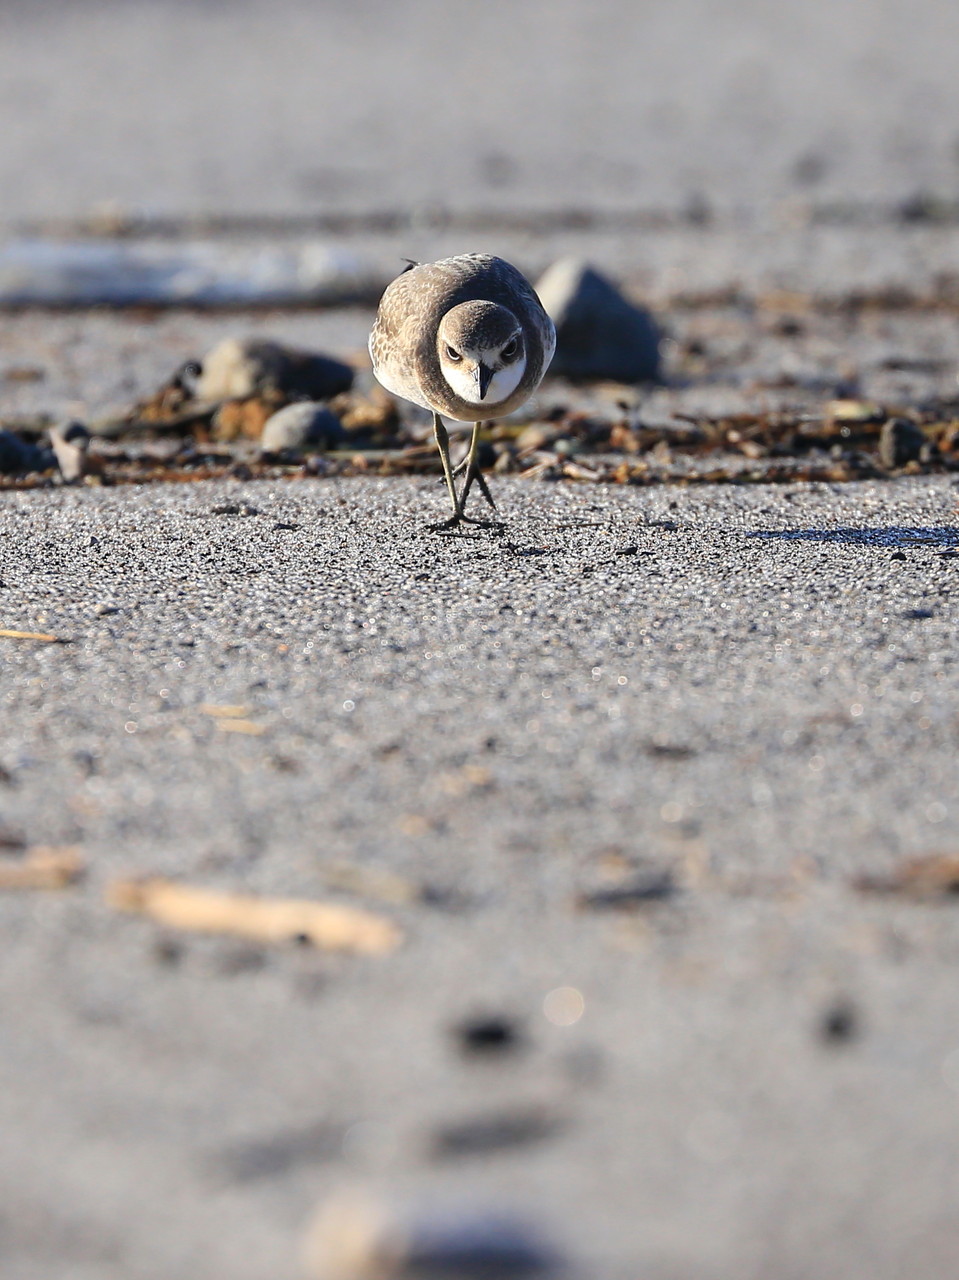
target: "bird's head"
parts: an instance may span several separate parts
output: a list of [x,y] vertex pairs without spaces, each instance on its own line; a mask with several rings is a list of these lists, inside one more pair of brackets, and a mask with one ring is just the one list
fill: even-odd
[[462,400],[472,405],[502,403],[514,392],[522,380],[526,367],[526,351],[522,326],[509,309],[488,301],[469,301],[451,308],[442,318],[437,331],[437,350],[441,372],[453,392]]

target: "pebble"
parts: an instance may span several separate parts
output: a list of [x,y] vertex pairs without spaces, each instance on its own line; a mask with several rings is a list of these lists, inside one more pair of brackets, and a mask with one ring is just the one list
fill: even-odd
[[306,1274],[312,1280],[474,1280],[516,1280],[520,1277],[554,1275],[566,1269],[558,1251],[529,1223],[517,1216],[476,1209],[393,1208],[359,1192],[340,1192],[322,1206],[308,1232],[304,1255]]
[[72,483],[82,478],[87,469],[87,452],[90,436],[84,425],[77,422],[70,422],[50,429],[49,436],[52,448],[64,482]]
[[13,475],[23,471],[24,444],[19,437],[10,432],[4,431],[0,433],[0,474]]
[[23,440],[13,432],[0,431],[0,475],[17,475],[46,470],[52,463],[52,456],[48,450],[44,450]]
[[492,1112],[442,1124],[435,1131],[432,1142],[432,1153],[435,1158],[442,1160],[480,1155],[537,1144],[554,1136],[560,1128],[559,1118],[539,1107],[524,1107]]
[[629,879],[611,886],[582,893],[579,898],[580,905],[587,908],[600,909],[627,909],[649,902],[661,901],[674,895],[677,886],[671,873],[666,869],[639,873]]
[[557,348],[550,372],[574,380],[606,380],[635,383],[658,380],[660,371],[660,331],[651,313],[628,302],[613,284],[586,263],[570,257],[554,263],[538,281],[536,289],[544,306],[557,328]]
[[260,443],[263,454],[271,454],[301,451],[308,448],[326,448],[337,445],[343,438],[343,431],[339,418],[325,405],[312,401],[304,401],[288,405],[274,413],[265,423]]
[[489,1015],[470,1018],[453,1027],[453,1034],[464,1054],[488,1056],[498,1055],[515,1050],[521,1044],[522,1038],[517,1025],[504,1016],[496,1015]]
[[855,1037],[858,1031],[858,1018],[856,1008],[847,1001],[841,1000],[828,1007],[821,1016],[819,1027],[820,1038],[825,1042],[832,1045],[848,1042]]
[[927,440],[925,435],[920,428],[906,418],[894,418],[887,421],[881,429],[879,439],[879,455],[883,466],[892,469],[902,467],[911,461],[918,460]]
[[331,357],[294,348],[266,339],[230,339],[223,341],[205,355],[194,388],[197,399],[208,403],[247,398],[266,392],[278,392],[288,397],[307,396],[314,400],[326,400],[351,389],[355,373],[351,367]]

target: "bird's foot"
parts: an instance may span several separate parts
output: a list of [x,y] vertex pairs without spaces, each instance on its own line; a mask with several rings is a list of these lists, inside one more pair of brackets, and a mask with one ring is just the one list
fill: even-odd
[[461,525],[466,524],[484,529],[501,530],[506,528],[505,522],[496,520],[485,520],[466,516],[460,512],[444,521],[427,526],[427,532],[446,533],[453,531]]
[[448,532],[458,527],[465,518],[461,513],[457,513],[445,521],[434,523],[427,526],[427,531],[437,533]]
[[482,519],[464,516],[461,521],[481,528],[492,529],[506,529],[506,524],[503,520],[489,519]]

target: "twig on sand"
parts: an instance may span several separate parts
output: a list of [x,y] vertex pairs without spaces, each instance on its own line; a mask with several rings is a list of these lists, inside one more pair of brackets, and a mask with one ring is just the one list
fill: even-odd
[[403,938],[397,926],[387,918],[343,904],[296,899],[261,898],[189,886],[162,879],[132,880],[117,880],[107,887],[107,901],[117,909],[144,914],[171,928],[236,935],[266,943],[302,942],[323,950],[337,950],[368,954],[382,954],[394,950]]
[[22,858],[0,861],[0,890],[56,890],[65,888],[76,882],[83,874],[85,867],[78,850],[74,847],[35,846],[25,852]]
[[29,640],[47,643],[67,643],[63,638],[49,633],[34,632],[6,629],[0,629],[0,638],[12,639]]

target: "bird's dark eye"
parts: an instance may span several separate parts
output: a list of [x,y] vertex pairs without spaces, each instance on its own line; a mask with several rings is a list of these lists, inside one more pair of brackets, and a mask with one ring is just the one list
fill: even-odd
[[519,346],[518,339],[513,337],[501,351],[502,357],[508,360],[513,358],[517,354]]
[[446,350],[447,358],[452,362],[459,362],[462,358],[461,354],[451,346],[447,345]]

